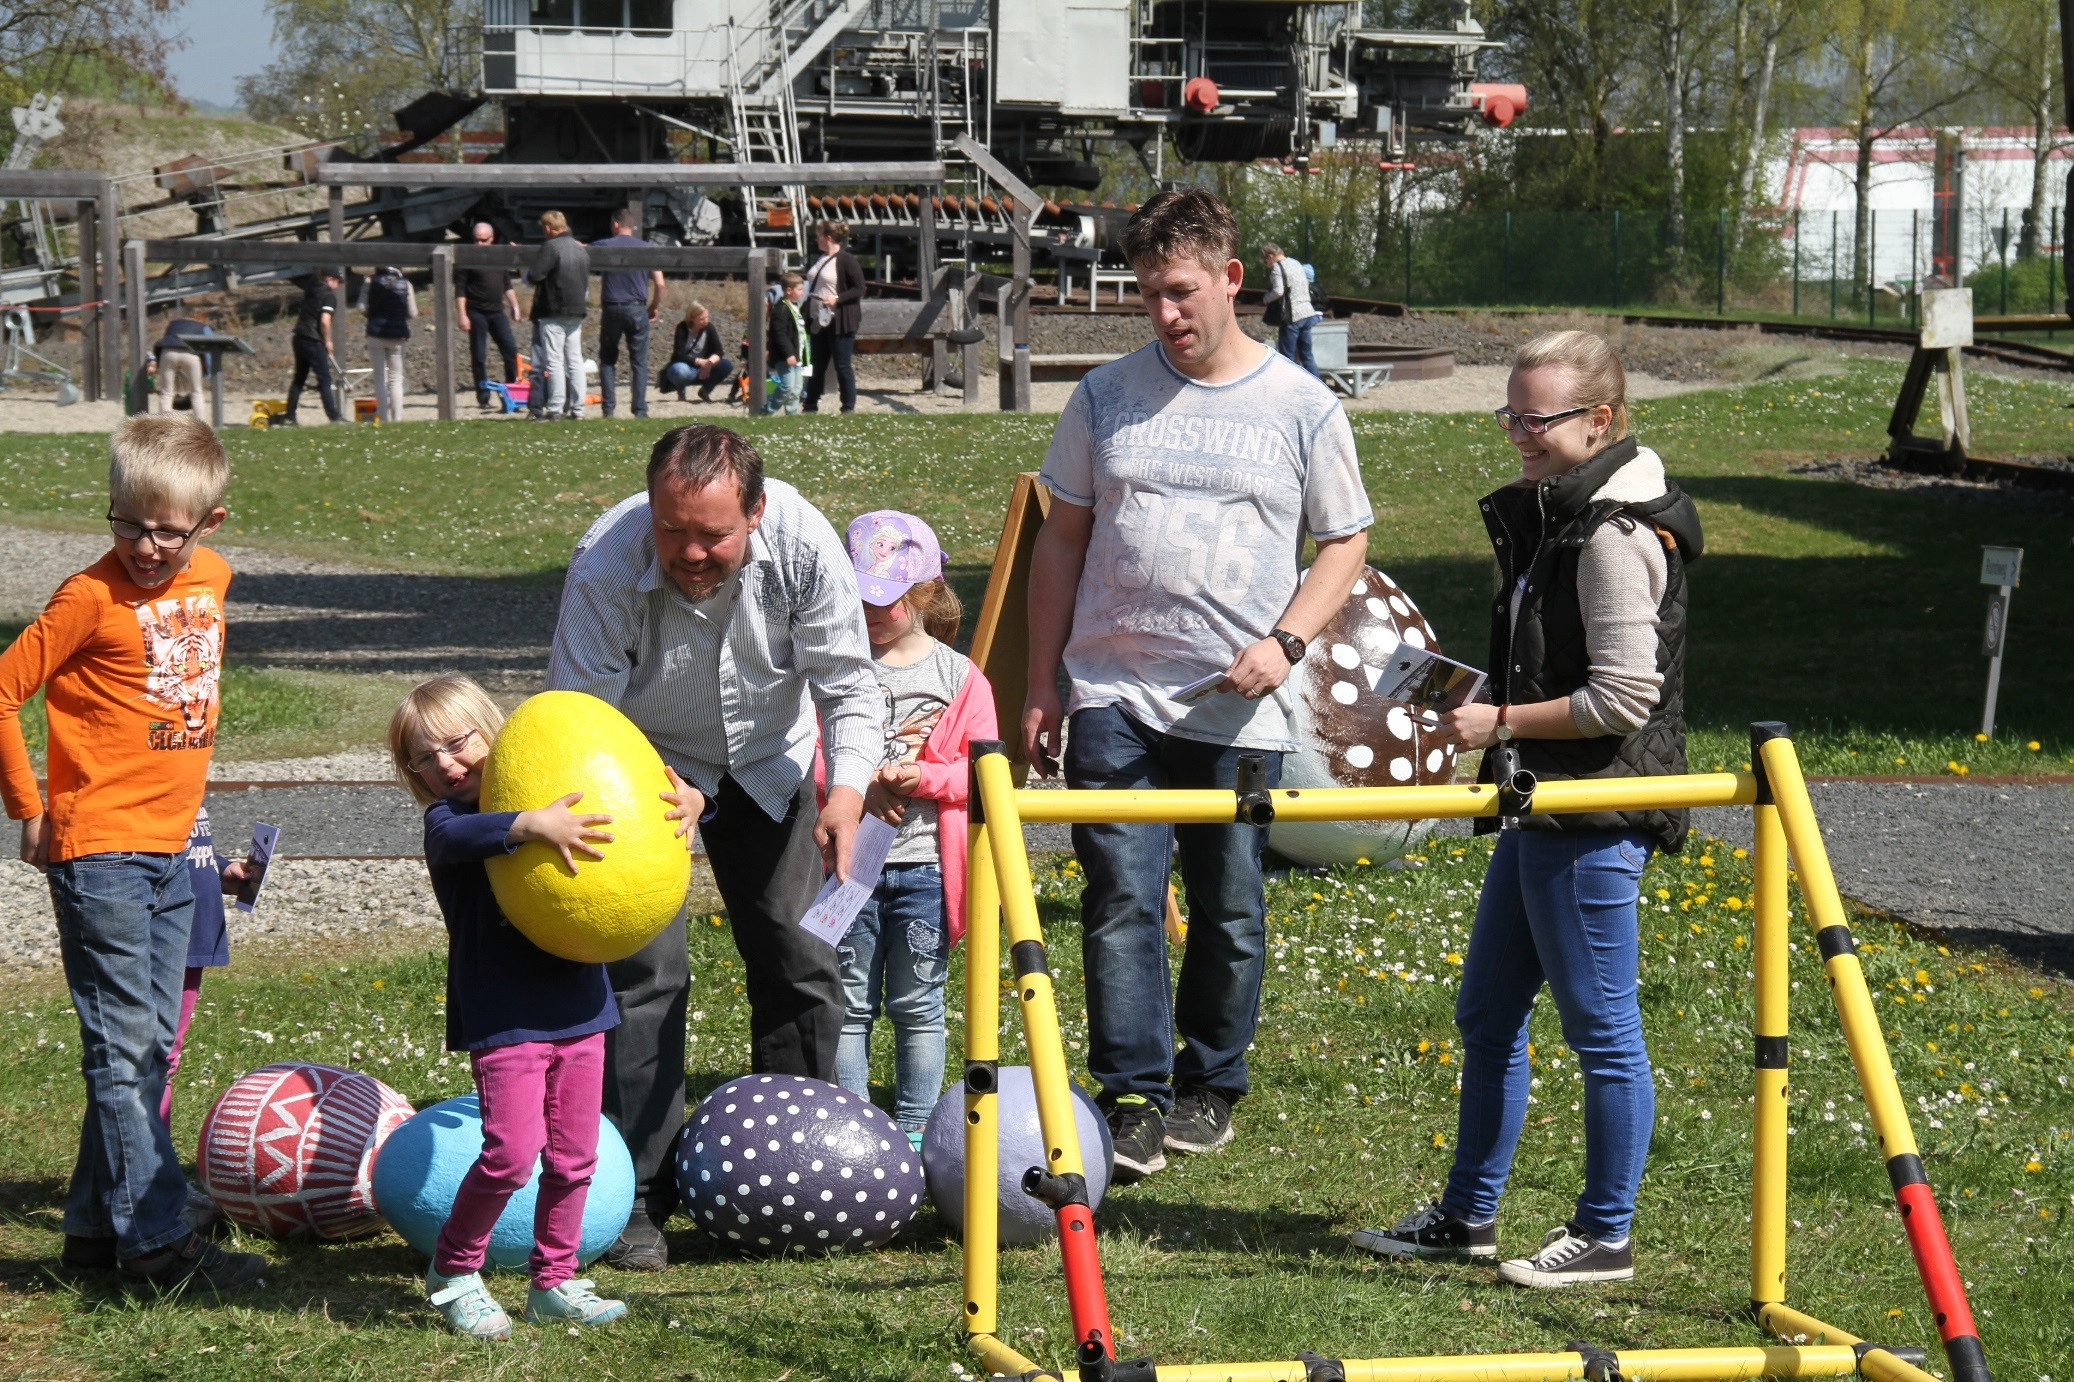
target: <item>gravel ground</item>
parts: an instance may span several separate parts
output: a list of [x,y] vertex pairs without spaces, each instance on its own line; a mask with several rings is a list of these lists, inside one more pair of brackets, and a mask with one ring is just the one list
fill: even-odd
[[[1844,481],[1879,489],[1911,493],[1941,502],[2045,513],[2074,514],[2074,495],[2019,486],[2009,482],[1972,480],[1925,475],[1891,468],[1876,458],[1849,458],[1810,462],[1787,467],[1791,473]],[[2071,463],[2064,458],[2030,457],[2033,463],[2067,469]]]
[[[421,934],[428,948],[444,933],[421,863],[415,860],[335,861],[298,860],[283,854],[255,911],[232,913],[229,923],[234,946],[367,936],[375,932]],[[58,948],[47,888],[43,877],[27,865],[10,858],[0,861],[0,964],[9,970],[49,970],[58,967]]]
[[[2074,787],[2063,785],[2008,785],[1877,783],[1837,781],[1809,785],[1840,891],[1918,925],[1962,935],[1970,941],[2001,944],[2018,953],[2055,958],[2063,967],[2074,958],[2074,912],[2066,901],[2074,889]],[[1745,809],[1696,811],[1697,829],[1748,847],[1752,819]]]

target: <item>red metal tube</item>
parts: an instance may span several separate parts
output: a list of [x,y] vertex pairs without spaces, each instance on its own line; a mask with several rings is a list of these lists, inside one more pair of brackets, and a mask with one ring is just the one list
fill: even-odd
[[1115,1357],[1110,1321],[1091,1212],[1085,1204],[1066,1204],[1057,1210],[1064,1276],[1076,1345],[1097,1344],[1107,1357]]
[[1906,1234],[1955,1377],[1960,1382],[1986,1382],[1987,1374],[1976,1327],[1931,1187],[1920,1181],[1899,1186],[1896,1195]]

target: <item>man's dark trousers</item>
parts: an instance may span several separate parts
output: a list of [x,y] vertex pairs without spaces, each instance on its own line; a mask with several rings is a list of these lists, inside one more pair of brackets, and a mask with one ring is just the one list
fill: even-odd
[[631,377],[629,383],[630,405],[633,416],[640,418],[649,415],[646,398],[650,326],[645,302],[639,303],[607,303],[602,308],[598,355],[603,415],[610,418],[615,412],[615,382],[622,337],[627,342],[631,360]]
[[[751,1070],[832,1080],[844,1009],[835,951],[797,926],[823,882],[821,855],[813,835],[817,814],[815,784],[804,781],[783,821],[773,821],[730,776],[720,784],[714,818],[699,828],[743,965],[750,1009]],[[684,1121],[688,961],[685,922],[680,919],[633,956],[607,967],[621,1008],[621,1024],[607,1032],[605,1113],[620,1130],[633,1157],[638,1209],[660,1225],[679,1203],[671,1156]],[[721,1073],[732,1074],[732,1062],[724,1059]]]
[[470,311],[470,336],[471,380],[477,387],[477,404],[487,404],[489,395],[479,387],[487,379],[488,347],[494,338],[504,362],[503,382],[509,384],[517,381],[516,363],[518,348],[510,320],[504,312]]
[[295,419],[300,396],[306,381],[314,374],[318,393],[328,418],[336,422],[341,415],[334,391],[328,354],[322,342],[295,336],[291,341],[294,369],[286,400],[285,415],[290,420]]

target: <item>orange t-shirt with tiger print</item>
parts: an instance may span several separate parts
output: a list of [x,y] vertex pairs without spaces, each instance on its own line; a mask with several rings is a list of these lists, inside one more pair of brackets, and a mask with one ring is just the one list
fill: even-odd
[[59,861],[108,852],[176,853],[184,849],[204,792],[218,718],[226,591],[233,574],[221,555],[200,547],[186,569],[163,586],[147,589],[134,584],[114,551],[64,582],[40,615],[0,657],[0,791],[10,818],[30,818],[45,810],[18,717],[22,703],[44,688],[49,728],[47,758],[51,860]]

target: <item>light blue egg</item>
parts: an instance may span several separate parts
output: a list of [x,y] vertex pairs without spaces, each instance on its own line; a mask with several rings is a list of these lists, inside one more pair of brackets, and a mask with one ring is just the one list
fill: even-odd
[[[392,1227],[421,1254],[430,1257],[462,1181],[482,1150],[483,1138],[478,1097],[472,1093],[429,1106],[404,1123],[385,1141],[373,1167],[372,1184],[377,1208]],[[635,1171],[624,1141],[609,1120],[601,1117],[595,1168],[585,1203],[578,1260],[586,1265],[603,1255],[624,1229],[633,1210]],[[512,1195],[492,1230],[487,1264],[501,1269],[525,1269],[534,1243],[533,1225],[540,1171],[537,1160],[527,1185]]]

